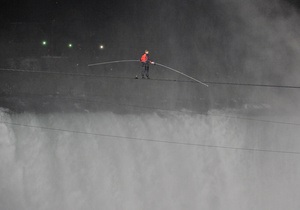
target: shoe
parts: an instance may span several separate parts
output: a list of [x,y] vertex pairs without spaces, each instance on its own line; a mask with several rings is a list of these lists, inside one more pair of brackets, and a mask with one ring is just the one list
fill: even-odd
[[147,77],[147,79],[150,79],[150,77]]
[[142,79],[145,79],[145,77],[142,77]]

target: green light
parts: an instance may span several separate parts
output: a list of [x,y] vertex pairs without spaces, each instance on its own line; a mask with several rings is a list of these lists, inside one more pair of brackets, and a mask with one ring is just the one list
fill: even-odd
[[68,46],[70,48],[74,47],[73,46],[72,43],[69,43]]
[[47,45],[47,41],[42,41],[42,45],[45,46]]

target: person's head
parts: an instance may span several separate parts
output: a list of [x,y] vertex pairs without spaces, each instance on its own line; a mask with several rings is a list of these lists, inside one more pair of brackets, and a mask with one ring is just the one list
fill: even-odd
[[145,54],[149,54],[149,51],[147,50],[145,50]]

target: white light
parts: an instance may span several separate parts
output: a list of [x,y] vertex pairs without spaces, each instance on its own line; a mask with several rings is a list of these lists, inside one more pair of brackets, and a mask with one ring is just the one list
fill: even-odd
[[101,50],[104,49],[104,45],[100,45],[99,47]]

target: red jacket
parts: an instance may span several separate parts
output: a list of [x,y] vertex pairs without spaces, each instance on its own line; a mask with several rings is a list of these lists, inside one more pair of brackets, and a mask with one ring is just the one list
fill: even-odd
[[149,59],[149,55],[145,53],[141,56],[140,60],[141,62],[146,63],[150,61],[151,62]]

